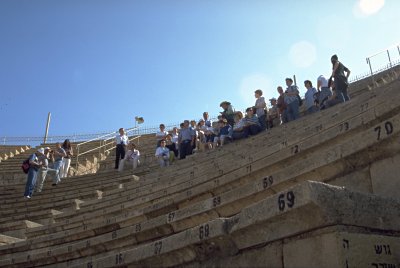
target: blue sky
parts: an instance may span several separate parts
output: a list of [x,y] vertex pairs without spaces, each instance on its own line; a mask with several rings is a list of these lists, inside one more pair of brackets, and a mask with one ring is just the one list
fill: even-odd
[[[330,55],[335,54],[356,75],[369,71],[365,60],[367,56],[400,42],[397,32],[400,26],[398,16],[400,1],[385,0],[296,1],[292,0],[272,1],[198,0],[94,1],[72,0],[0,0],[0,136],[43,136],[47,112],[53,113],[49,134],[56,135],[100,132],[134,126],[134,116],[143,116],[147,125],[179,122],[185,119],[199,119],[204,110],[215,116],[220,110],[219,103],[224,100],[231,101],[236,108],[241,110],[254,103],[253,91],[260,87],[267,98],[276,96],[276,87],[284,84],[284,78],[295,74],[302,93],[306,92],[302,83],[306,78],[315,81],[319,74],[330,75]],[[379,55],[373,62],[377,67],[385,62],[385,55]],[[392,50],[392,59],[400,59],[397,50]]]

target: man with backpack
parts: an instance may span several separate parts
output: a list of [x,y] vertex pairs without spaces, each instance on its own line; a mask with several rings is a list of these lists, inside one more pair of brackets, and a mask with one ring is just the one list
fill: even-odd
[[24,197],[30,199],[32,196],[36,181],[38,171],[42,166],[41,161],[40,163],[39,157],[43,156],[44,154],[44,149],[40,148],[33,154],[29,157],[27,161],[28,161],[29,168],[27,171],[27,180],[24,195]]

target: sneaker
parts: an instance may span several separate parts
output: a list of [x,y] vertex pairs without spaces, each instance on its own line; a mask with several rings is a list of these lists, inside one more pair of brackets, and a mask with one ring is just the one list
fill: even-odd
[[28,195],[29,196],[24,196],[25,198],[30,199],[32,197]]
[[57,186],[57,183],[53,183],[52,186]]

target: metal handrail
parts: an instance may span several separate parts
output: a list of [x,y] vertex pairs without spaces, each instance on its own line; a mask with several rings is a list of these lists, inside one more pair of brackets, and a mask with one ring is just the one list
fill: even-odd
[[[79,166],[79,156],[81,156],[94,151],[99,150],[99,157],[101,153],[101,149],[108,145],[112,144],[113,142],[106,143],[110,140],[114,139],[114,136],[117,132],[115,131],[110,133],[109,133],[93,139],[80,143],[76,145],[77,154],[76,155],[76,160],[75,169],[78,170]],[[100,144],[97,147],[93,148],[81,153],[79,151],[80,146],[84,144],[86,144],[90,142],[97,141],[95,140],[99,140]],[[139,128],[139,126],[135,127],[126,130],[126,135],[130,132]],[[113,135],[113,136],[107,139],[100,140],[99,139],[107,137],[112,135]],[[103,153],[107,152],[112,149],[107,149],[109,150],[104,150]],[[139,135],[138,138],[140,137]]]

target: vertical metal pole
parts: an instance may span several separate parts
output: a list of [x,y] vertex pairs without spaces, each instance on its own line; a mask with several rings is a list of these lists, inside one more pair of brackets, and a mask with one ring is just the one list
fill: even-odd
[[398,52],[400,57],[400,46],[397,46]]
[[294,85],[297,86],[296,75],[293,75]]
[[373,73],[371,63],[370,58],[366,58],[367,64],[369,65],[370,69],[370,71],[372,79],[374,85],[375,87],[375,82]]
[[49,112],[48,114],[46,128],[44,139],[44,142],[42,143],[46,144],[48,135],[49,125],[50,125],[51,113]]
[[389,50],[387,50],[387,53],[389,61],[390,67],[392,67],[392,63],[391,60]]

